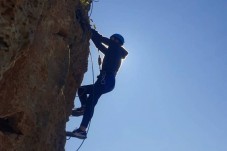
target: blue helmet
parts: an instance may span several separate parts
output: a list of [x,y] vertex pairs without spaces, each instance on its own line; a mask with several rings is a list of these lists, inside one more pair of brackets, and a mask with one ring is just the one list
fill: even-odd
[[112,38],[113,37],[118,39],[121,43],[123,45],[125,41],[124,40],[123,36],[119,34],[114,34],[109,38]]

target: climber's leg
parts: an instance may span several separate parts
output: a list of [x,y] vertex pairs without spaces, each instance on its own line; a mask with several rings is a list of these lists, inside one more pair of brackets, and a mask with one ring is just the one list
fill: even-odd
[[[87,99],[86,108],[80,127],[80,128],[74,131],[73,132],[74,136],[81,139],[85,139],[87,136],[86,130],[91,119],[94,113],[94,109],[98,101],[102,94],[109,92],[113,90],[115,85],[115,77],[113,76],[106,76],[105,79],[101,78],[98,79],[94,85],[93,89],[91,93]],[[105,80],[104,82],[102,81]]]
[[88,85],[84,86],[81,86],[78,90],[78,94],[81,105],[81,107],[74,110],[72,110],[72,116],[79,116],[83,115],[86,108],[86,104],[88,97],[87,98],[88,93],[90,95],[92,93],[93,89],[93,85]]
[[84,85],[86,86],[81,86],[78,90],[78,94],[81,104],[81,106],[86,106],[87,96],[87,95],[92,93],[92,91],[93,85]]

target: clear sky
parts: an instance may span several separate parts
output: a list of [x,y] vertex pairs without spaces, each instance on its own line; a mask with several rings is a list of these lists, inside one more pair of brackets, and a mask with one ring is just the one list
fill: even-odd
[[[121,33],[125,38],[125,48],[129,51],[129,55],[124,61],[120,70],[117,76],[115,89],[111,92],[101,97],[96,107],[95,112],[87,138],[80,151],[227,151],[227,0],[221,0],[109,0],[100,0],[94,4],[93,12],[91,17],[100,33],[108,37],[115,33]],[[76,151],[82,140],[70,138],[65,147],[66,151]],[[72,130],[80,125],[81,118],[71,117],[67,125],[67,130]],[[83,84],[92,84],[91,62],[89,59],[89,70],[85,75]],[[97,54],[92,42],[91,49],[93,57],[95,69],[95,78],[98,73]],[[75,103],[79,108],[78,98],[76,98]]]

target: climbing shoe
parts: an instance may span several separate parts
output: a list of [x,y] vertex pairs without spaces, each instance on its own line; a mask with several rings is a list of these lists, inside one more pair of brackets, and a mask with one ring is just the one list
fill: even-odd
[[73,137],[75,137],[81,139],[86,139],[87,138],[87,134],[86,131],[83,131],[79,129],[77,129],[72,132],[73,133]]
[[74,110],[72,110],[72,116],[78,116],[76,117],[83,115],[85,110],[85,107],[82,107],[78,108]]

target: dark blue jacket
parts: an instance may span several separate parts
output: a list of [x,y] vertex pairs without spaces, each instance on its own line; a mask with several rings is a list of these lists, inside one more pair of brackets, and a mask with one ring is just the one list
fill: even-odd
[[128,52],[121,46],[117,44],[113,41],[108,38],[104,37],[96,31],[97,30],[92,29],[92,40],[97,48],[104,54],[104,57],[102,65],[102,71],[104,71],[107,73],[111,73],[116,74],[120,68],[122,59],[124,59],[128,54]]

